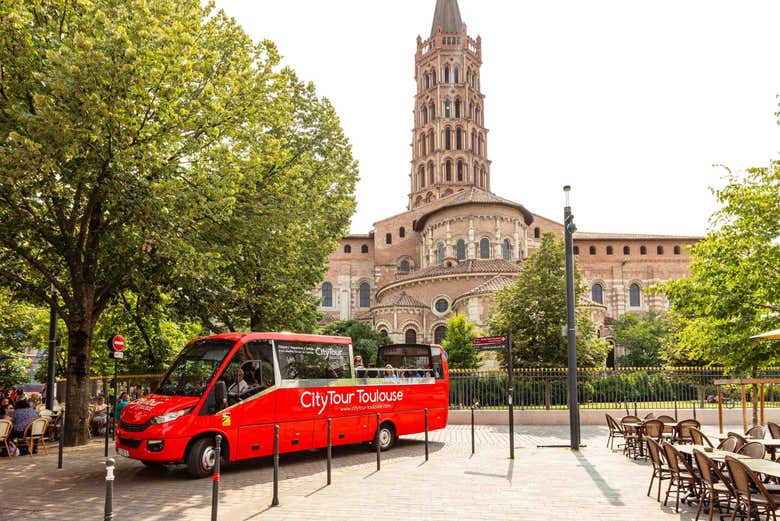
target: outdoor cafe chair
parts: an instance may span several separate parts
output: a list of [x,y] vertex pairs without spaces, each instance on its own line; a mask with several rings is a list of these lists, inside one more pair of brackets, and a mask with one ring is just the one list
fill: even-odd
[[766,455],[766,449],[761,443],[757,442],[749,442],[741,447],[738,451],[738,453],[757,459],[764,459]]
[[736,498],[735,492],[729,480],[721,471],[718,467],[717,463],[705,454],[697,449],[694,449],[693,454],[699,473],[701,492],[700,500],[698,506],[695,519],[698,521],[701,512],[705,501],[709,504],[709,514],[708,521],[712,521],[716,505],[720,514],[722,514],[724,505],[727,510],[731,508],[731,500]]
[[660,443],[648,437],[647,442],[648,451],[653,468],[653,472],[647,494],[649,498],[655,479],[658,479],[658,485],[657,500],[660,502],[661,489],[663,481],[671,479],[671,470],[667,463],[663,448]]
[[627,423],[641,423],[641,420],[636,416],[629,415],[622,418],[620,422],[624,432],[625,445],[624,446],[624,454],[630,457],[632,454],[636,456],[639,440],[639,432],[637,428],[633,426],[625,425]]
[[44,418],[37,418],[30,423],[25,429],[22,437],[17,439],[17,446],[20,447],[26,446],[31,457],[32,457],[37,442],[38,446],[43,446],[44,454],[48,455],[48,451],[46,446],[44,437],[47,431],[48,421]]
[[741,435],[737,433],[732,432],[728,432],[727,435],[728,437],[732,437],[736,439],[737,441],[736,445],[733,451],[738,452],[742,447],[748,443],[746,439]]
[[700,429],[702,425],[697,420],[691,419],[687,419],[678,423],[677,428],[677,435],[675,440],[679,443],[692,443],[693,441],[690,431],[691,428]]
[[676,496],[675,512],[679,513],[680,493],[682,490],[691,491],[694,495],[698,496],[697,489],[699,479],[695,471],[687,460],[673,445],[665,442],[663,446],[671,473],[671,477],[667,490],[663,506],[667,505],[668,499],[673,487],[675,488]]
[[[606,419],[609,430],[609,434],[607,442],[607,447],[614,451],[614,439],[621,439],[625,440],[625,432],[621,425],[610,415],[606,414]],[[620,444],[618,444],[618,448],[620,448]]]
[[643,426],[642,440],[648,439],[652,439],[656,441],[661,442],[664,429],[664,425],[661,421],[653,419],[645,422]]
[[[770,493],[756,474],[743,463],[727,455],[725,460],[736,496],[737,508],[750,519],[757,518],[762,514],[772,514],[772,518],[776,520],[775,511],[780,509],[780,499]],[[731,516],[732,521],[736,518],[737,511]]]
[[652,412],[650,412],[646,414],[643,419],[646,420],[656,419],[655,418],[655,414]]
[[12,428],[12,421],[5,419],[0,419],[0,446],[4,447],[7,455],[12,458],[14,454],[10,448],[9,443],[9,436],[11,432]]
[[772,422],[768,422],[767,425],[771,438],[776,439],[780,439],[780,425],[777,424]]
[[[655,418],[657,419],[665,424],[670,423],[676,423],[675,418],[667,415],[662,415]],[[667,425],[665,425],[664,432],[664,437],[670,439],[674,436],[674,427]]]
[[737,447],[739,440],[732,436],[728,436],[727,438],[720,442],[716,449],[730,452],[736,452]]
[[759,425],[757,425],[750,428],[745,434],[746,437],[757,439],[763,439],[765,435],[765,431],[763,427]]
[[696,428],[693,427],[689,428],[690,435],[694,445],[700,445],[704,446],[713,447],[713,445],[707,436],[700,430]]

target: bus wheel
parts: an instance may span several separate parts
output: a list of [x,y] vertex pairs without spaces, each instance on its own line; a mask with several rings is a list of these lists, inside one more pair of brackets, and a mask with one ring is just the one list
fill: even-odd
[[195,478],[201,478],[206,477],[212,474],[216,458],[215,443],[212,438],[201,438],[192,443],[186,455],[186,464],[189,475]]
[[390,449],[394,445],[396,438],[395,434],[395,430],[392,424],[387,422],[381,424],[379,430],[379,446],[381,451],[385,451]]

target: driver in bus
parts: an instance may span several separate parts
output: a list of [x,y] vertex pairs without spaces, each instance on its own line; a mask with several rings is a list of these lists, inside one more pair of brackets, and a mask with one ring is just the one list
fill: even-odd
[[228,395],[231,396],[239,397],[250,388],[247,383],[244,379],[244,373],[242,369],[237,369],[234,374],[234,382],[228,389]]

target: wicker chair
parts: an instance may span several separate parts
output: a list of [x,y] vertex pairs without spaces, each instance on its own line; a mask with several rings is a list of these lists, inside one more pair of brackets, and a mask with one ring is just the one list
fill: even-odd
[[0,419],[0,446],[4,447],[8,456],[13,457],[14,455],[9,445],[9,436],[11,432],[12,428],[12,421],[5,419]]
[[641,420],[636,416],[629,415],[622,418],[620,422],[624,433],[625,444],[624,447],[624,454],[628,456],[635,455],[637,454],[637,450],[639,446],[639,437],[637,428],[632,426],[626,426],[625,423],[641,423]]
[[767,425],[771,438],[776,439],[780,439],[780,425],[777,424],[772,422],[768,422]]
[[736,438],[737,442],[736,446],[734,450],[736,452],[738,452],[742,447],[748,443],[746,439],[740,434],[732,432],[729,432],[726,436]]
[[738,453],[757,459],[764,459],[766,455],[766,449],[761,443],[757,442],[749,442],[741,447],[738,451]]
[[645,415],[643,419],[646,420],[648,420],[655,419],[655,415],[653,412],[649,412],[649,413]]
[[[606,414],[606,419],[609,430],[609,434],[607,442],[607,447],[614,451],[614,439],[621,439],[625,440],[625,432],[621,425],[611,416],[608,414]],[[620,448],[620,444],[618,442],[618,448]]]
[[724,504],[727,510],[731,508],[731,500],[736,498],[735,492],[729,480],[721,471],[716,463],[704,453],[695,448],[693,453],[696,464],[698,468],[701,488],[701,495],[696,514],[696,520],[698,521],[702,509],[705,502],[709,504],[709,521],[712,521],[716,505],[721,515]]
[[665,507],[668,501],[669,496],[673,487],[675,488],[676,496],[675,512],[679,513],[680,493],[683,490],[693,490],[695,495],[699,495],[696,491],[699,482],[699,478],[695,471],[687,460],[673,445],[665,442],[663,446],[671,473],[671,478],[667,490],[664,502]]
[[[745,464],[734,458],[726,456],[725,460],[736,497],[737,509],[742,511],[749,519],[757,518],[761,515],[771,513],[773,518],[776,510],[780,509],[780,504],[775,496],[769,493],[757,474],[750,470]],[[732,521],[736,516],[736,512],[732,516]]]
[[690,428],[701,429],[701,424],[696,420],[691,419],[687,419],[678,423],[677,428],[677,432],[676,441],[679,443],[694,443],[690,433]]
[[660,502],[661,489],[662,485],[662,481],[671,479],[671,472],[672,472],[667,463],[663,447],[656,441],[648,437],[647,442],[648,451],[653,468],[653,472],[647,494],[649,498],[653,484],[656,478],[658,479],[658,485],[657,500]]
[[725,439],[718,444],[717,449],[730,452],[736,452],[739,441],[738,439],[732,436],[730,436]]
[[36,447],[36,440],[38,446],[43,446],[44,454],[48,455],[48,451],[45,442],[45,437],[48,426],[48,421],[44,418],[37,418],[30,423],[25,429],[22,437],[17,439],[17,446],[22,447],[27,447],[30,456],[32,457]]
[[[674,428],[671,426],[665,425],[664,432],[664,438],[671,440],[674,436]],[[670,423],[676,423],[675,418],[667,415],[662,415],[655,418],[657,419],[665,424]]]
[[763,427],[759,425],[757,425],[750,428],[745,434],[746,437],[757,439],[763,439],[765,435],[765,431]]
[[699,445],[713,447],[713,445],[707,436],[700,430],[696,428],[689,428],[690,435],[694,445]]

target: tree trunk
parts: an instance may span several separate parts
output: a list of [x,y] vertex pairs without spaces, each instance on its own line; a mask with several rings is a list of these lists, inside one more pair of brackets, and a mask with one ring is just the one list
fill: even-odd
[[547,378],[545,378],[544,383],[544,393],[545,409],[550,411],[551,407],[551,381]]
[[64,445],[69,446],[85,445],[89,441],[88,432],[89,427],[88,418],[89,394],[89,372],[92,328],[85,323],[73,329],[69,328],[68,335],[69,341],[66,374],[66,404],[64,436]]

